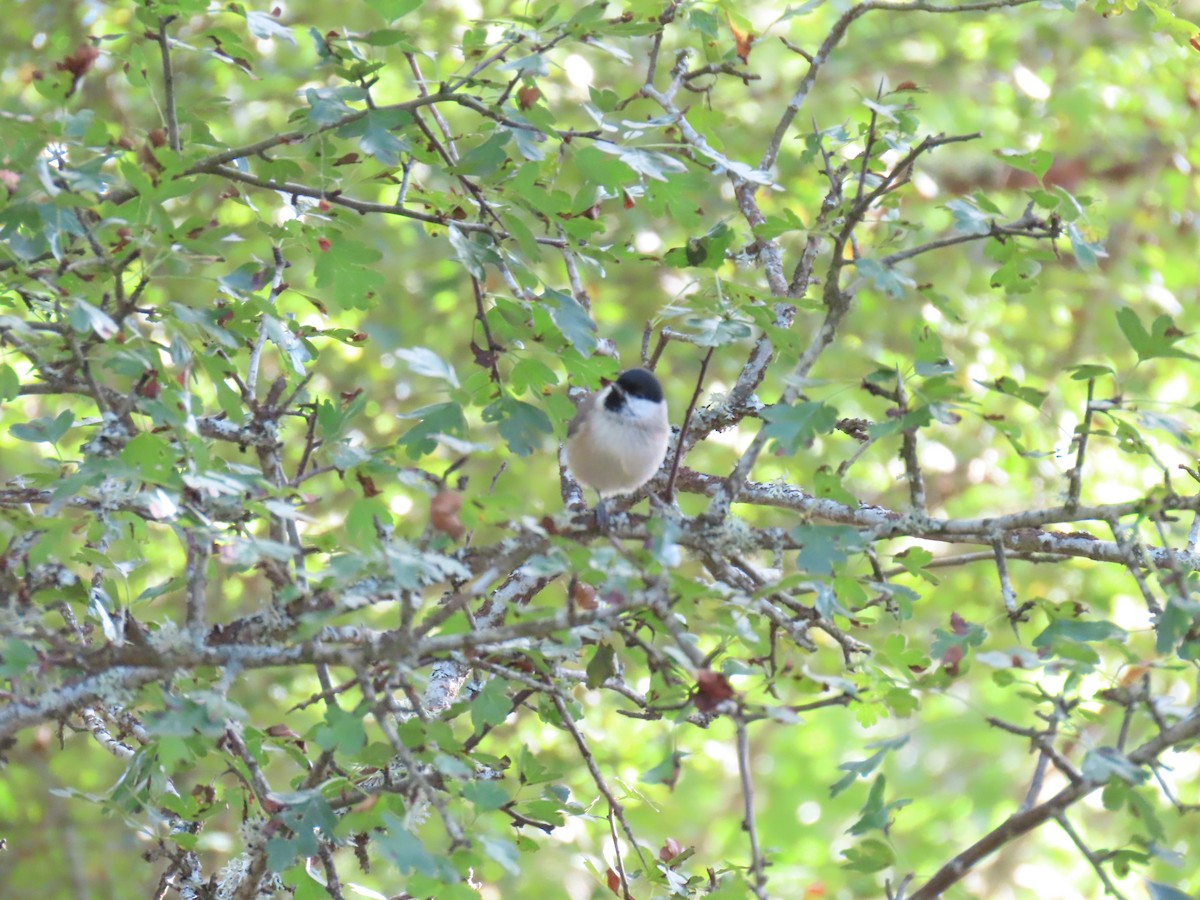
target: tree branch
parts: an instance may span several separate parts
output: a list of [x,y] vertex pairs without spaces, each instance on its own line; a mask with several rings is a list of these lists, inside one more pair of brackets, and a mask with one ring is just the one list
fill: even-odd
[[[1103,782],[1084,779],[1077,784],[1069,785],[1047,800],[1029,809],[1015,813],[947,863],[919,889],[910,896],[909,900],[934,900],[959,881],[980,861],[1021,836],[1064,813],[1066,809],[1103,786]],[[1200,711],[1194,710],[1191,714],[1144,743],[1127,757],[1136,766],[1148,765],[1173,746],[1195,739],[1200,733]]]

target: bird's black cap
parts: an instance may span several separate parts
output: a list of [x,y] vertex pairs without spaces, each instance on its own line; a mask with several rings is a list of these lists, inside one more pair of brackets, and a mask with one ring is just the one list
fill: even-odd
[[652,402],[663,402],[663,394],[661,385],[657,378],[649,371],[643,368],[634,368],[621,373],[616,382],[617,387],[626,394],[648,400]]

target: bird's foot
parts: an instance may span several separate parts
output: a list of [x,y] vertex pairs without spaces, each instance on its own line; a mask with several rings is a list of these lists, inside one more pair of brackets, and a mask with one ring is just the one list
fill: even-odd
[[597,529],[603,532],[608,532],[610,525],[610,521],[606,504],[604,499],[600,499],[595,508],[595,519]]

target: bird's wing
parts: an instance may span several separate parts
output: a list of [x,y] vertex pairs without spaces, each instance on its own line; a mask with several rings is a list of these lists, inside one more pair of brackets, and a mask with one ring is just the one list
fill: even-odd
[[597,394],[593,393],[584,399],[579,405],[575,416],[569,424],[567,434],[569,438],[576,434],[589,410],[596,403]]

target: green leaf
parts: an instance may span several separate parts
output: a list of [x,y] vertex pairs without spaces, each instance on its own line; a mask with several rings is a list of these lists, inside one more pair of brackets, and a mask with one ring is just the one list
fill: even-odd
[[90,331],[100,338],[106,340],[116,335],[119,329],[115,321],[104,311],[82,300],[77,298],[70,309],[69,316],[72,326],[76,331],[83,332]]
[[445,381],[453,388],[458,388],[460,384],[457,374],[452,365],[444,360],[433,351],[424,347],[414,347],[412,348],[401,348],[393,351],[396,357],[407,362],[411,370],[416,374],[438,379]]
[[614,675],[616,671],[614,663],[615,654],[612,646],[603,642],[597,645],[586,667],[586,683],[588,688],[595,689],[601,686],[606,680]]
[[796,563],[800,570],[815,575],[831,575],[835,567],[845,562],[851,554],[860,550],[867,543],[859,531],[851,526],[837,525],[800,525],[787,532],[802,547],[798,553]]
[[1019,170],[1033,173],[1040,182],[1053,163],[1053,155],[1045,150],[1026,151],[1005,149],[996,150],[997,155],[1009,165]]
[[345,127],[338,133],[359,136],[359,145],[363,152],[373,157],[384,166],[395,167],[399,165],[401,155],[409,151],[410,147],[407,141],[393,133],[394,129],[412,120],[411,116],[402,110],[371,110],[366,116],[349,126]]
[[946,357],[941,339],[933,329],[926,325],[914,330],[914,370],[919,376],[930,378],[953,373],[957,369]]
[[0,678],[10,679],[20,677],[37,659],[37,653],[31,645],[14,638],[9,638],[5,643],[3,652],[0,656]]
[[65,245],[69,246],[70,238],[82,236],[84,231],[74,211],[52,204],[37,204],[37,211],[42,221],[42,230],[56,259],[61,259]]
[[925,569],[933,559],[933,553],[921,547],[911,547],[893,556],[894,561],[898,563],[910,574],[918,577],[935,586],[939,583],[938,579]]
[[1072,380],[1079,381],[1086,381],[1093,378],[1114,375],[1112,367],[1096,364],[1080,364],[1067,367],[1065,371],[1070,372]]
[[858,500],[850,491],[845,488],[843,479],[834,471],[827,466],[821,466],[813,473],[813,495],[819,497],[836,501],[852,508],[858,507]]
[[269,315],[263,315],[261,321],[264,332],[268,338],[283,354],[291,364],[294,372],[300,376],[306,375],[305,365],[313,359],[306,345],[292,330],[289,324]]
[[871,281],[875,288],[884,292],[887,296],[898,299],[917,286],[913,279],[892,267],[883,265],[876,260],[868,258],[860,258],[855,261],[856,270]]
[[64,410],[52,420],[44,417],[38,418],[26,423],[17,423],[12,425],[9,430],[13,437],[19,440],[36,443],[46,443],[57,444],[70,428],[74,421],[74,414],[69,410]]
[[934,639],[931,643],[930,656],[936,659],[941,659],[952,648],[960,648],[964,650],[971,647],[979,647],[986,638],[987,632],[985,628],[977,623],[965,623],[965,631],[961,634],[954,632],[947,632],[942,629],[935,629],[933,635]]
[[1164,357],[1196,360],[1200,358],[1192,354],[1174,348],[1174,344],[1188,336],[1176,327],[1170,317],[1162,314],[1156,318],[1150,331],[1147,331],[1137,314],[1129,306],[1119,310],[1116,315],[1119,327],[1128,342],[1138,355],[1139,362],[1154,358]]
[[1147,891],[1149,900],[1194,900],[1194,896],[1190,894],[1168,885],[1146,879],[1144,881]]
[[1003,376],[990,383],[978,381],[976,383],[993,390],[1016,398],[1028,404],[1036,409],[1040,409],[1049,392],[1038,390],[1028,386],[1022,386],[1009,376]]
[[498,423],[498,429],[510,450],[518,456],[528,456],[541,447],[543,437],[553,433],[553,426],[547,414],[540,408],[511,397],[506,394],[482,410],[482,420],[487,423]]
[[784,208],[780,214],[767,216],[765,221],[753,228],[755,236],[763,240],[772,240],[786,233],[794,231],[806,231],[806,226],[801,218],[790,208]]
[[120,456],[123,461],[140,471],[143,479],[151,483],[164,484],[174,481],[176,453],[167,442],[156,434],[144,432],[131,439],[122,450]]
[[726,316],[689,316],[684,319],[685,331],[691,335],[691,342],[703,347],[718,347],[744,340],[752,335],[752,327],[743,320]]
[[507,129],[498,129],[489,137],[466,153],[452,170],[455,174],[480,177],[487,177],[499,170],[509,158],[505,149],[511,138],[511,131]]
[[307,118],[314,128],[324,128],[338,124],[354,114],[355,110],[346,104],[337,91],[329,89],[306,88],[305,97],[310,107],[307,114]]
[[420,8],[425,0],[366,0],[368,6],[390,23]]
[[538,359],[527,357],[518,361],[510,373],[509,382],[514,392],[519,394],[530,393],[539,394],[544,390],[558,383],[559,379],[553,369]]
[[20,381],[19,377],[13,368],[6,364],[0,364],[0,403],[6,402],[14,399],[19,396],[20,390]]
[[1037,276],[1041,273],[1042,267],[1038,260],[1025,256],[1013,254],[1004,264],[993,273],[989,283],[994,288],[1003,288],[1008,294],[1024,294],[1031,293],[1035,285]]
[[1192,626],[1193,613],[1173,594],[1168,600],[1163,612],[1155,617],[1154,626],[1156,634],[1156,652],[1164,655],[1172,652]]
[[448,229],[448,237],[455,256],[473,277],[481,280],[486,278],[486,265],[499,260],[493,248],[484,243],[488,238],[465,232],[452,224]]
[[1030,642],[1034,648],[1054,647],[1063,642],[1072,643],[1085,643],[1117,640],[1124,643],[1128,636],[1127,631],[1108,621],[1055,619],[1038,635]]
[[932,409],[927,405],[922,405],[898,418],[890,418],[882,422],[875,423],[868,427],[868,435],[876,440],[906,431],[918,429],[930,424],[932,420]]
[[486,854],[510,874],[515,876],[520,874],[520,851],[513,843],[503,838],[490,836],[480,832],[476,838],[482,846]]
[[637,174],[659,181],[666,181],[668,173],[682,173],[687,171],[687,167],[680,161],[662,152],[616,144],[606,141],[598,140],[593,142],[592,146],[601,152],[613,155]]
[[354,712],[341,709],[335,706],[327,706],[325,710],[325,721],[313,730],[313,739],[322,750],[337,752],[343,754],[355,754],[366,745],[366,734],[362,717]]
[[1132,785],[1143,784],[1150,776],[1149,770],[1134,763],[1114,747],[1099,747],[1086,753],[1080,769],[1081,774],[1087,779],[1098,782],[1105,782],[1114,777]]
[[869,874],[880,871],[892,865],[895,861],[895,854],[891,847],[885,841],[875,838],[868,838],[842,851],[845,861],[843,865],[848,869]]
[[955,231],[965,234],[987,234],[991,229],[991,219],[967,200],[960,199],[949,201],[945,206],[953,216]]
[[266,841],[266,860],[268,868],[274,872],[282,872],[290,867],[292,863],[301,853],[296,841],[278,837],[272,837]]
[[671,249],[664,255],[663,260],[666,264],[681,268],[692,266],[702,268],[719,269],[726,262],[726,252],[736,237],[736,233],[723,222],[716,224],[705,236],[698,238],[690,238],[685,246]]
[[500,809],[509,803],[511,798],[503,786],[494,781],[488,780],[478,780],[469,782],[463,786],[462,796],[474,805],[480,813]]
[[266,39],[279,38],[293,45],[297,43],[291,28],[281,23],[267,12],[248,10],[246,14],[247,26],[252,35],[259,39]]
[[440,865],[438,858],[429,853],[420,839],[405,827],[403,821],[390,813],[384,812],[381,817],[387,831],[377,838],[380,848],[404,876],[414,871],[429,876],[449,875],[448,880],[455,883],[460,880],[447,861]]
[[810,445],[817,435],[830,432],[838,420],[838,410],[818,401],[805,401],[792,405],[773,405],[762,410],[761,414],[767,423],[763,430],[767,435],[774,438],[785,453],[792,454]]
[[890,752],[904,746],[909,740],[907,734],[902,736],[873,743],[868,745],[869,749],[876,747],[880,748],[873,754],[865,759],[839,764],[838,768],[849,774],[830,787],[830,796],[835,797],[860,778],[865,777],[873,772],[883,761]]
[[385,287],[385,278],[378,270],[377,264],[382,258],[382,253],[374,247],[340,236],[336,236],[329,241],[329,247],[317,255],[314,270],[317,287],[326,291],[326,296],[343,309],[370,309],[374,304],[376,293]]
[[470,712],[472,723],[476,733],[481,732],[485,726],[497,726],[502,725],[512,711],[512,702],[507,693],[507,683],[501,678],[493,677],[485,683],[483,688],[471,702]]
[[565,339],[583,356],[591,356],[598,344],[596,333],[597,327],[588,313],[576,299],[569,294],[551,289],[546,289],[539,299],[543,303],[549,308],[551,318]]
[[1151,11],[1155,18],[1155,26],[1172,37],[1179,46],[1190,49],[1195,47],[1193,42],[1200,33],[1200,27],[1191,21],[1176,15],[1173,11],[1150,0],[1142,0],[1142,5]]
[[1070,223],[1067,229],[1073,252],[1078,263],[1085,269],[1096,269],[1098,265],[1098,259],[1108,255],[1101,241],[1088,242],[1084,237],[1076,224]]
[[411,413],[398,415],[403,419],[415,419],[419,422],[398,439],[397,444],[405,449],[409,458],[414,460],[437,450],[438,443],[433,436],[443,433],[460,439],[466,435],[467,425],[462,408],[458,403],[446,402],[421,408]]
[[651,784],[661,784],[674,785],[678,780],[681,770],[681,763],[688,754],[680,751],[671,751],[656,765],[642,774],[640,778],[641,782]]
[[884,802],[886,779],[881,773],[875,779],[869,792],[868,798],[861,810],[861,817],[846,831],[854,835],[861,835],[874,830],[886,833],[891,823],[892,814],[910,803],[909,799],[901,799],[888,803]]

